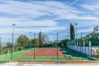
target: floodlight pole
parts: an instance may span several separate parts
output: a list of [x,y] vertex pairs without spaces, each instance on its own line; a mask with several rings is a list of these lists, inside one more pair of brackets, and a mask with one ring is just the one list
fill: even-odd
[[30,50],[31,48],[31,36],[32,32],[30,32]]
[[82,38],[82,34],[81,32],[81,37],[82,49],[82,53],[81,51],[82,55],[82,62],[83,60],[83,43]]
[[78,38],[77,31],[77,27],[78,23],[75,23],[76,31],[76,41],[77,51],[78,49]]
[[[35,59],[35,43],[34,45],[34,61]],[[35,32],[34,34],[34,44],[35,42]]]
[[79,24],[75,23],[76,29],[76,41],[78,37],[77,34],[77,25]]
[[92,45],[90,41],[89,40],[89,45],[90,57],[92,57]]
[[1,36],[0,38],[0,55],[1,53]]
[[92,56],[92,43],[91,45],[91,58]]
[[12,24],[13,26],[12,38],[12,42],[11,53],[11,61],[12,59],[13,54],[13,50],[14,40],[14,30],[15,24]]
[[9,41],[10,44],[10,38],[8,39]]
[[58,59],[58,31],[57,33],[57,61]]

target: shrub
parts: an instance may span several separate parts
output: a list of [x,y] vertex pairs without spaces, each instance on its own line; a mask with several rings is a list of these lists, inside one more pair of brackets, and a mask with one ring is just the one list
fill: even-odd
[[99,55],[99,48],[97,49],[96,50],[96,54]]

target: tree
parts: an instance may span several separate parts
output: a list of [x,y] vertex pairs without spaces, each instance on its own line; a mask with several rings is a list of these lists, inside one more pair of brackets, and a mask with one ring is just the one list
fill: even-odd
[[40,31],[39,35],[39,39],[38,37],[39,42],[38,46],[41,46],[43,42],[42,39],[43,41],[42,34]]
[[38,41],[38,45],[36,46],[40,47],[43,46],[43,42],[45,42],[49,41],[49,40],[48,36],[41,32],[39,34]]
[[12,44],[8,42],[6,45],[7,53],[11,52]]
[[63,47],[61,48],[66,48],[67,47],[68,39],[63,39],[65,40],[61,40],[58,44],[58,46]]
[[91,40],[92,46],[99,46],[99,40],[98,36],[91,36],[89,39],[90,42]]
[[17,46],[19,46],[20,48],[20,46],[25,48],[28,44],[29,40],[29,39],[26,35],[22,35],[18,37],[20,38],[17,39]]
[[31,47],[37,46],[37,39],[30,39],[29,42]]
[[73,25],[71,23],[70,25],[70,36],[71,40],[74,40],[75,38],[75,30]]

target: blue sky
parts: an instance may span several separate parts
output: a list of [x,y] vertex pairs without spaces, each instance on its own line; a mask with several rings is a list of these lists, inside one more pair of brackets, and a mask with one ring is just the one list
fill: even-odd
[[60,33],[59,34],[59,39],[63,39],[68,38],[69,32],[69,27],[70,23],[71,23],[75,24],[77,21],[78,25],[77,26],[78,28],[77,33],[78,31],[78,36],[80,36],[80,33],[83,32],[83,35],[87,34],[91,32],[92,32],[94,26],[95,26],[99,25],[99,0],[0,0],[0,35],[2,38],[2,42],[7,42],[9,39],[10,38],[11,40],[12,26],[13,23],[16,24],[15,29],[15,40],[19,35],[23,34],[27,35],[29,37],[31,31],[33,36],[33,33],[36,33],[36,35],[41,31],[48,35],[51,41],[52,40],[56,40],[56,32]]

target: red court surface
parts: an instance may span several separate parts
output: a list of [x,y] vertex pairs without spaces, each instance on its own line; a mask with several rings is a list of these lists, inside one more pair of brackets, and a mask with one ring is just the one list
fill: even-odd
[[24,56],[58,56],[56,55],[60,56],[64,56],[63,52],[59,50],[58,51],[55,47],[54,49],[52,48],[48,48],[44,49],[46,48],[42,49],[44,48],[35,50],[35,53],[34,50],[25,54],[21,55]]

